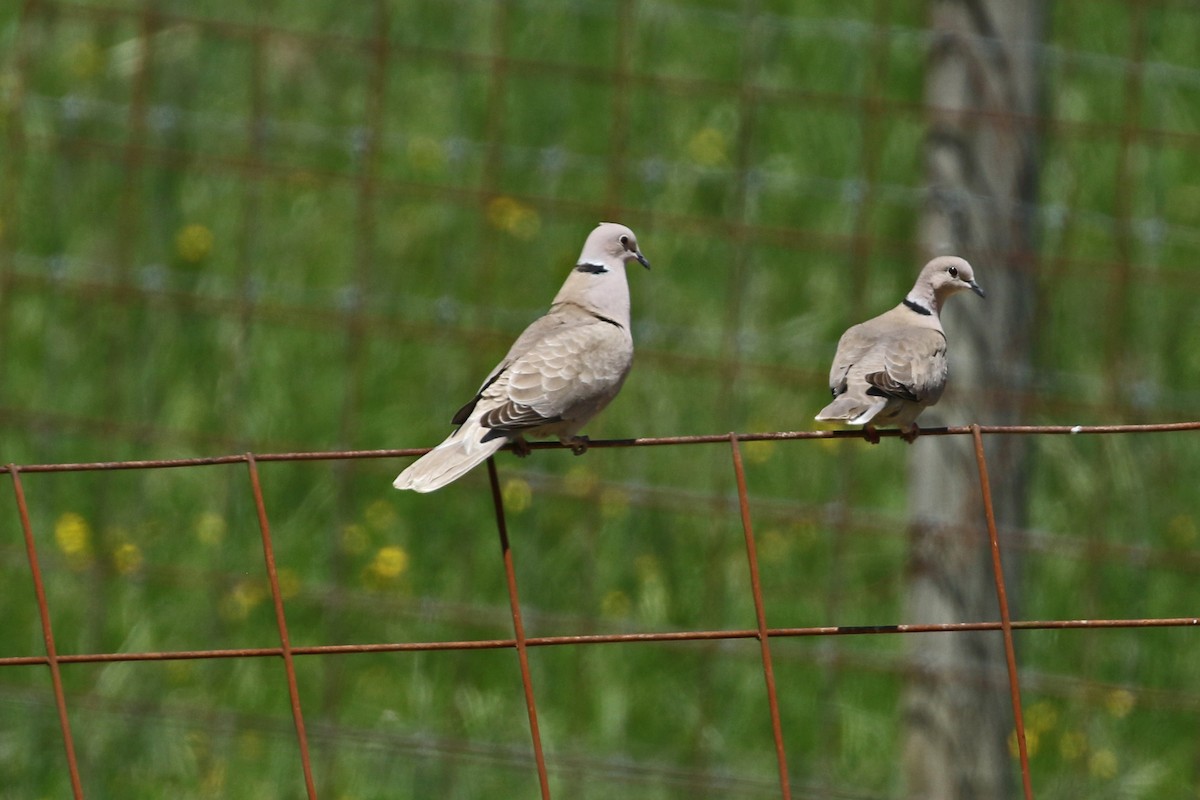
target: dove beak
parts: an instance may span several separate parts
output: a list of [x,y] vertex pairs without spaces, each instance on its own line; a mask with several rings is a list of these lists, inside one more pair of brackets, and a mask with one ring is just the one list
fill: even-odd
[[636,259],[642,266],[648,270],[652,267],[649,262],[643,254],[639,251],[635,251],[634,255]]
[[979,285],[976,281],[973,280],[969,282],[969,286],[972,291],[982,298],[986,298],[986,293]]

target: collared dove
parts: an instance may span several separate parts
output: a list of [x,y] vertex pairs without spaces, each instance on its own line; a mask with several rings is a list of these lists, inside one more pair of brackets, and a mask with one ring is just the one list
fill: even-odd
[[547,314],[530,324],[484,381],[475,396],[454,415],[452,422],[461,426],[444,441],[402,472],[394,481],[394,488],[429,493],[457,479],[512,440],[520,456],[529,453],[524,436],[542,437],[555,436],[578,456],[587,449],[587,437],[575,434],[616,396],[630,370],[634,347],[630,331],[630,299],[624,266],[634,260],[650,268],[630,228],[614,223],[602,223],[587,237],[578,261],[554,299]]
[[936,403],[942,394],[948,374],[947,342],[938,314],[948,297],[967,288],[984,298],[985,293],[975,280],[971,265],[960,257],[942,256],[927,262],[903,302],[885,313],[850,328],[840,338],[829,377],[833,401],[816,415],[817,421],[840,421],[853,425],[865,425],[868,441],[878,442],[875,425],[893,424],[901,428],[901,437],[911,443],[920,432],[915,420],[925,408]]

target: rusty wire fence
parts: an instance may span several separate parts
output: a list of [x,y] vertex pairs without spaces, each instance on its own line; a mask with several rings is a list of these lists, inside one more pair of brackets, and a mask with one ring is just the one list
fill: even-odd
[[[479,768],[473,796],[523,796],[555,783],[555,796],[591,798],[638,787],[648,796],[787,796],[853,798],[897,797],[899,733],[897,685],[915,669],[901,646],[929,636],[1004,635],[1009,661],[952,680],[1038,694],[1028,726],[1014,707],[1014,773],[1044,795],[1074,796],[1070,781],[1091,780],[1094,795],[1193,797],[1179,779],[1167,789],[1155,769],[1165,730],[1190,731],[1199,716],[1193,631],[1141,648],[1157,628],[1190,625],[1198,560],[1192,426],[1085,428],[930,430],[967,440],[1028,434],[1037,445],[1031,518],[998,531],[1007,569],[1027,576],[1010,620],[903,621],[905,520],[897,454],[826,433],[637,439],[652,434],[802,427],[824,398],[825,365],[839,332],[902,296],[916,263],[915,220],[927,198],[917,155],[927,124],[920,74],[934,35],[920,3],[696,3],[659,0],[422,0],[360,3],[23,0],[0,6],[0,444],[20,502],[5,518],[23,523],[0,547],[2,630],[0,752],[11,765],[63,749],[75,789],[94,796],[101,764],[167,765],[199,794],[220,795],[222,774],[255,775],[283,740],[280,774],[304,773],[307,791],[334,797],[355,769],[384,776],[399,761],[432,786],[475,785],[448,773]],[[981,271],[1001,262],[1037,281],[1033,360],[1004,390],[1023,423],[1192,419],[1200,393],[1195,253],[1200,244],[1200,69],[1194,60],[1200,15],[1191,0],[1063,0],[1039,51],[1049,101],[1036,120],[1044,156],[1037,251],[973,253]],[[393,458],[421,451],[366,449],[438,440],[442,421],[543,303],[597,218],[632,224],[657,270],[631,278],[639,363],[621,398],[597,423],[614,450],[559,471],[534,461],[490,489],[501,534],[510,522],[518,561],[504,548],[505,581],[471,543],[487,520],[481,475],[423,505],[385,495]],[[495,653],[479,667],[427,662],[396,683],[373,651]],[[967,412],[991,400],[954,383],[930,424],[997,419]],[[1022,630],[1136,627],[1138,639],[1028,639],[1021,677]],[[1194,743],[1176,734],[1171,773],[1196,776]],[[257,701],[245,686],[286,688],[286,709]],[[529,724],[500,704],[523,679]],[[575,653],[628,647],[633,668]],[[588,692],[610,671],[618,688],[587,708]],[[244,520],[257,521],[264,557],[245,549]],[[732,552],[726,513],[743,523],[745,548]],[[372,686],[416,697],[400,712]],[[133,786],[104,773],[104,790],[132,797]],[[334,741],[401,757],[346,755]],[[30,723],[47,707],[56,711],[54,732]],[[140,661],[164,661],[163,672],[119,670]],[[256,454],[160,461],[167,456],[215,452]],[[948,532],[992,547],[981,528]],[[198,721],[177,738],[164,719]],[[983,127],[1008,124],[986,113],[966,115]],[[396,626],[353,627],[362,619],[396,618]],[[297,736],[275,723],[292,712]]]
[[[1012,712],[1014,749],[1024,798],[1034,797],[1022,702],[1022,678],[1013,631],[1045,630],[1200,627],[1200,617],[1090,619],[1075,616],[1059,619],[1014,619],[1010,611],[998,525],[993,512],[985,436],[1114,436],[1144,434],[1191,436],[1200,429],[1200,421],[1168,424],[1115,426],[980,426],[928,429],[921,436],[967,436],[973,443],[987,543],[990,550],[999,619],[931,624],[895,622],[854,626],[770,627],[770,601],[761,584],[753,517],[754,499],[747,482],[742,453],[742,442],[789,442],[859,438],[856,432],[804,431],[594,441],[592,448],[729,446],[730,480],[735,487],[756,628],[736,630],[668,630],[649,632],[558,636],[528,636],[524,625],[508,519],[494,458],[488,461],[487,472],[511,614],[512,638],[447,641],[345,642],[297,647],[289,634],[286,610],[259,463],[393,458],[422,455],[427,449],[372,451],[252,454],[173,460],[92,463],[11,465],[5,467],[12,482],[45,649],[45,653],[0,658],[0,667],[46,666],[61,733],[61,743],[74,797],[87,797],[87,770],[81,769],[71,726],[71,703],[64,689],[63,672],[75,664],[206,659],[277,659],[283,663],[277,679],[286,686],[296,738],[297,763],[308,798],[319,796],[295,664],[303,658],[351,654],[494,649],[513,651],[517,657],[511,680],[522,688],[531,748],[530,770],[535,771],[542,798],[550,798],[553,773],[572,769],[568,758],[561,764],[547,754],[539,724],[538,692],[527,656],[531,648],[754,639],[759,645],[766,703],[757,713],[762,725],[770,729],[778,771],[778,796],[784,798],[818,796],[802,786],[794,790],[778,696],[795,688],[777,683],[771,652],[772,643],[794,637],[848,637],[929,633],[998,632],[1003,636],[1004,666]],[[262,545],[263,564],[279,636],[279,646],[181,651],[85,653],[61,652],[55,639],[38,546],[25,493],[23,476],[46,473],[128,470],[169,470],[233,464],[245,465]],[[819,796],[866,797],[826,786]],[[534,444],[534,449],[555,449],[560,445]]]

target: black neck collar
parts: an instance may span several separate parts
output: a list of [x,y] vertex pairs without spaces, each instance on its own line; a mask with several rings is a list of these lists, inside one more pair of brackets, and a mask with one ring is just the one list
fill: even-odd
[[916,313],[925,316],[932,316],[932,311],[927,307],[911,300],[907,298],[904,298],[903,305]]

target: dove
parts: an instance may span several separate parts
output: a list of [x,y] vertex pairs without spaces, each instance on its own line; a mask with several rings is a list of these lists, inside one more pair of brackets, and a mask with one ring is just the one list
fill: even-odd
[[587,449],[588,437],[577,435],[579,430],[617,395],[631,368],[634,347],[630,330],[630,297],[624,266],[635,261],[650,269],[631,229],[617,223],[601,223],[587,238],[578,259],[545,315],[529,325],[483,382],[475,396],[454,415],[451,422],[459,426],[453,434],[399,474],[393,487],[429,493],[460,477],[511,441],[518,455],[527,455],[530,449],[524,437],[556,437],[578,456]]
[[898,306],[865,322],[850,327],[840,338],[829,377],[833,401],[816,415],[817,421],[838,421],[853,425],[865,425],[865,435],[873,444],[878,442],[877,425],[893,424],[901,428],[901,437],[910,444],[921,432],[915,421],[925,408],[935,404],[943,393],[948,374],[947,343],[939,315],[946,300],[954,294],[969,289],[984,298],[985,292],[976,281],[971,265],[963,258],[941,255],[924,266],[910,292]]

